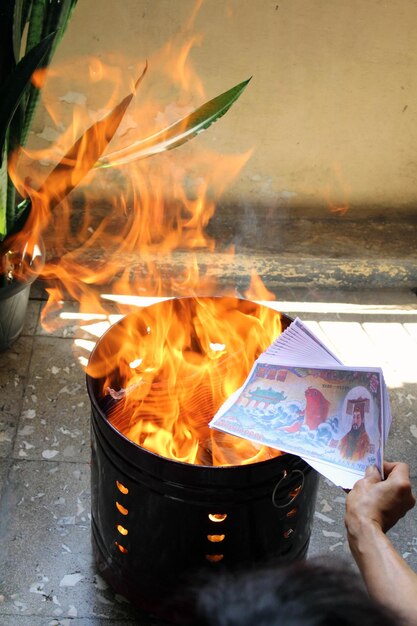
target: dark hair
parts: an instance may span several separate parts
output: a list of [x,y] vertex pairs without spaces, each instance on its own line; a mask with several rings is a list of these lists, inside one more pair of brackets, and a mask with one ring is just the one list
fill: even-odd
[[229,573],[219,576],[200,590],[197,601],[197,609],[200,626],[399,626],[399,621],[390,611],[369,597],[360,578],[351,569],[350,564],[336,565],[314,559],[310,561],[298,562],[287,567],[254,570],[238,574]]

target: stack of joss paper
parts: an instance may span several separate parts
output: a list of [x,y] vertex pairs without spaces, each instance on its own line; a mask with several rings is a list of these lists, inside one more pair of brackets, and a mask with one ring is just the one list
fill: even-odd
[[337,485],[349,489],[363,476],[368,465],[376,465],[382,474],[384,449],[392,419],[388,393],[382,370],[377,367],[346,367],[297,317],[257,360],[243,386],[225,402],[210,423],[211,427],[279,450],[300,456],[310,465]]

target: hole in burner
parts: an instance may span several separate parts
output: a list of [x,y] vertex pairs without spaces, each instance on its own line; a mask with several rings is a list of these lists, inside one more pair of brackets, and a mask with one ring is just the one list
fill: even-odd
[[[300,470],[294,469],[289,472],[284,470],[281,477],[275,486],[272,495],[272,502],[274,507],[278,509],[283,509],[290,505],[299,495],[304,485],[304,473]],[[285,482],[294,474],[299,474],[302,478],[302,482],[294,487],[288,492],[288,496],[284,499],[285,491]]]
[[128,550],[120,544],[117,542],[115,542],[116,546],[117,546],[121,553],[126,554],[128,553]]
[[124,494],[128,494],[129,493],[129,489],[123,485],[123,484],[116,480],[116,485],[119,491]]
[[284,530],[283,537],[286,539],[290,537],[294,532],[294,529],[292,528],[290,528],[285,531]]
[[298,511],[298,507],[294,507],[294,508],[287,512],[286,517],[290,518],[294,517],[297,513]]
[[224,555],[222,554],[207,554],[206,556],[206,560],[213,563],[220,562],[224,557]]
[[117,529],[119,533],[125,536],[128,534],[128,530],[121,525],[117,525]]
[[120,504],[120,503],[116,501],[116,506],[119,511],[122,515],[127,515],[128,513],[128,509],[127,509]]
[[207,515],[211,521],[217,523],[222,522],[227,518],[227,514],[222,514],[218,513],[212,514],[211,513]]
[[225,535],[223,534],[221,535],[207,535],[208,540],[211,542],[215,543],[223,541],[225,539]]
[[298,496],[302,488],[303,484],[302,482],[301,484],[297,486],[289,492],[290,497],[294,499],[294,498]]

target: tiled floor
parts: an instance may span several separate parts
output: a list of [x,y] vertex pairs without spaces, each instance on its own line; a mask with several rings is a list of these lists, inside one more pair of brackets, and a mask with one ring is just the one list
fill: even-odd
[[[72,312],[59,331],[49,335],[42,329],[38,319],[42,304],[35,287],[24,333],[9,351],[0,355],[0,555],[0,624],[7,626],[65,626],[155,624],[159,622],[140,613],[112,591],[97,572],[92,557],[90,541],[89,431],[90,409],[85,387],[84,373],[78,361],[80,356],[88,356],[88,349],[96,339],[97,327],[77,319],[73,303],[66,303],[63,310]],[[382,365],[389,386],[394,420],[388,444],[387,458],[405,460],[410,464],[413,481],[417,484],[417,297],[411,292],[394,291],[306,293],[293,290],[276,306],[290,315],[299,315],[337,351],[344,362],[359,365]],[[322,478],[318,496],[310,555],[328,553],[348,559],[343,522],[345,493]],[[412,566],[417,568],[417,517],[412,511],[391,533],[395,545]]]

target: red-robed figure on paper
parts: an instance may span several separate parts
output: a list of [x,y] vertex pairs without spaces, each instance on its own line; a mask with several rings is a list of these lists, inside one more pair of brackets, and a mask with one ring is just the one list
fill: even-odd
[[330,403],[318,389],[310,387],[305,390],[306,406],[305,406],[303,418],[286,428],[286,432],[294,433],[299,431],[302,425],[308,426],[310,430],[316,430],[320,424],[324,423],[328,416]]
[[361,459],[368,453],[370,445],[370,441],[367,433],[365,429],[365,418],[364,420],[365,411],[369,410],[369,400],[358,398],[357,400],[348,400],[348,414],[352,412],[352,422],[351,429],[341,440],[339,446],[339,451],[341,456],[355,461]]

